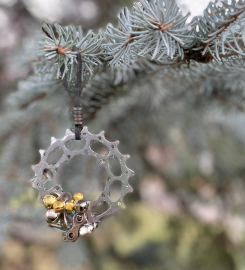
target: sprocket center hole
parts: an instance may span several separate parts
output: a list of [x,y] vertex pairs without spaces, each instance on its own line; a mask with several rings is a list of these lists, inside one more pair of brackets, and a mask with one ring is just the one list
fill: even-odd
[[108,176],[105,169],[100,164],[94,156],[86,155],[76,155],[60,165],[57,172],[58,176],[58,180],[62,187],[64,191],[70,192],[73,194],[77,192],[81,192],[84,196],[84,200],[96,200],[104,189]]

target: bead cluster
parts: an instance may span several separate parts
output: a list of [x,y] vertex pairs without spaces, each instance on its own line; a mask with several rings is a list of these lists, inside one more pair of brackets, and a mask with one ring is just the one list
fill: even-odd
[[82,193],[81,193],[78,192],[73,195],[73,200],[64,202],[59,200],[59,198],[54,195],[50,194],[44,196],[43,201],[44,204],[47,209],[53,209],[55,213],[61,212],[63,210],[70,212],[76,209],[76,204],[75,202],[82,200],[84,198]]
[[52,227],[63,231],[63,239],[66,241],[76,241],[78,236],[84,236],[91,233],[95,229],[99,226],[99,222],[88,222],[86,213],[88,209],[89,202],[85,201],[83,194],[78,192],[72,195],[67,192],[62,192],[62,194],[60,195],[54,193],[45,195],[43,198],[43,202],[47,210],[46,215],[46,219],[50,227]]

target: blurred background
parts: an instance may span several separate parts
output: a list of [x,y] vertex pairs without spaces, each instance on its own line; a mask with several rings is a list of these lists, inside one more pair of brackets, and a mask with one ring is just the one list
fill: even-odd
[[[234,84],[231,78],[201,76],[198,84],[170,74],[163,75],[159,72],[136,82],[128,89],[124,89],[126,94],[110,100],[88,123],[89,129],[93,134],[105,129],[107,139],[111,141],[120,140],[119,150],[124,154],[131,154],[127,164],[137,174],[130,180],[135,192],[126,196],[125,201],[126,208],[111,217],[104,219],[99,228],[87,237],[79,239],[75,244],[62,242],[61,233],[48,228],[44,217],[45,211],[44,206],[36,202],[37,194],[32,188],[28,180],[34,176],[30,166],[40,161],[38,150],[48,148],[52,136],[59,138],[63,137],[67,128],[72,127],[70,111],[71,100],[61,85],[44,99],[29,100],[23,93],[26,88],[38,91],[37,82],[29,78],[33,74],[32,63],[36,61],[34,52],[41,33],[41,26],[44,21],[52,23],[82,25],[84,30],[92,29],[96,32],[110,22],[116,25],[118,12],[125,6],[130,8],[134,3],[130,0],[51,0],[0,0],[0,141],[0,270],[7,270],[59,270],[120,270],[125,269],[140,270],[245,270],[245,136],[244,97],[231,96],[229,90]],[[96,161],[90,158],[77,158],[64,166],[60,177],[63,188],[71,192],[80,191],[89,199],[96,198],[103,188],[103,173]],[[201,15],[209,1],[178,0],[184,14],[191,10],[192,16]],[[220,89],[228,89],[227,97],[216,94]],[[198,90],[209,89],[209,94],[204,95]],[[48,84],[39,82],[40,88],[48,88]],[[243,84],[235,84],[235,90],[243,88]],[[18,95],[18,89],[22,89],[22,94]]]

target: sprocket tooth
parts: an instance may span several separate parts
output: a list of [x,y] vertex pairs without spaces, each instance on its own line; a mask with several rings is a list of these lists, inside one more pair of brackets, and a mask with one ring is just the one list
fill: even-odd
[[128,188],[128,192],[131,193],[133,192],[133,189],[130,185]]
[[41,196],[40,193],[37,199],[38,202],[42,202]]
[[129,170],[130,177],[133,177],[135,174],[135,172],[131,170]]
[[130,158],[130,155],[124,155],[124,157],[126,160]]
[[32,165],[31,167],[34,172],[35,172],[36,166],[38,165]]
[[45,150],[39,150],[39,152],[42,158],[44,156]]
[[101,137],[105,138],[105,131],[101,131],[98,135],[102,136]]
[[53,137],[51,137],[51,144],[52,144],[57,141],[57,139]]
[[126,207],[124,203],[122,201],[121,208],[125,209]]
[[66,130],[66,135],[74,135],[74,133],[69,129]]
[[37,190],[40,190],[40,188],[37,184],[36,181],[32,183],[31,182],[32,187]]
[[82,132],[88,132],[88,129],[85,125],[82,130]]
[[117,149],[117,147],[119,143],[118,139],[117,141],[113,142],[113,144]]
[[136,175],[135,174],[134,170],[133,172],[132,170],[132,176]]

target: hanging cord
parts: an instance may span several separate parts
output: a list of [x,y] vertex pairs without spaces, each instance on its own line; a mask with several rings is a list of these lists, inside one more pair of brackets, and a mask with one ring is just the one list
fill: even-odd
[[[74,46],[73,50],[78,52],[77,55],[77,60],[78,64],[77,71],[77,92],[76,96],[74,100],[74,104],[72,110],[75,126],[75,139],[77,140],[81,140],[81,131],[83,128],[83,116],[82,103],[81,94],[83,89],[82,82],[82,60],[81,55],[78,48]],[[68,93],[71,94],[67,80],[67,76],[65,74],[63,81],[63,85]],[[64,64],[61,68],[61,71],[64,72]]]
[[73,49],[73,50],[78,52],[77,55],[78,66],[77,69],[77,96],[75,97],[74,104],[72,111],[74,119],[75,125],[75,139],[77,140],[81,140],[81,132],[83,128],[83,116],[82,103],[81,94],[83,89],[82,84],[82,60],[81,55],[78,48],[74,46]]

